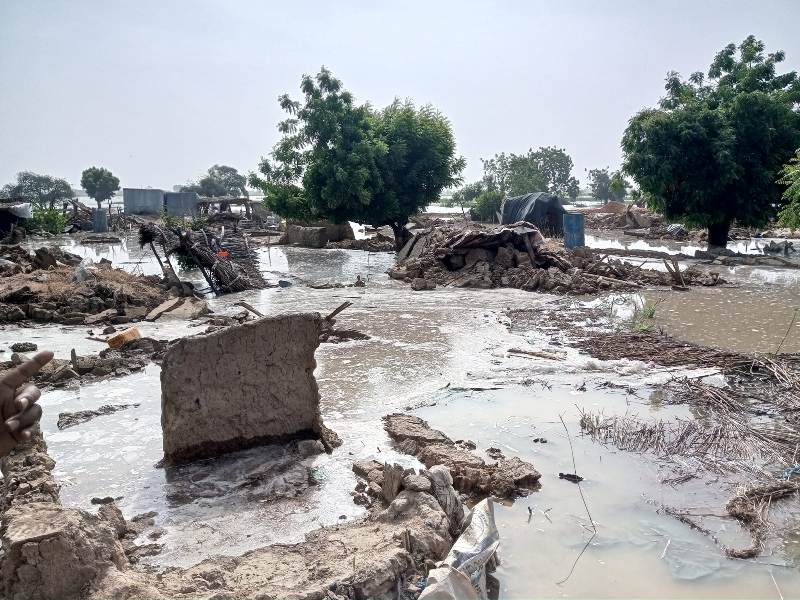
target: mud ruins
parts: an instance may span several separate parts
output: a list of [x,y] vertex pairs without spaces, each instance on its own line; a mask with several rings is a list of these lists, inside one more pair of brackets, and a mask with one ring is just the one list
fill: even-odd
[[[42,391],[43,417],[35,435],[2,459],[0,596],[17,600],[290,598],[327,600],[588,596],[610,577],[626,596],[642,590],[628,576],[633,563],[672,595],[681,595],[686,579],[705,576],[729,596],[742,586],[756,597],[775,589],[760,561],[787,565],[773,576],[785,595],[800,591],[788,548],[797,512],[797,463],[800,362],[795,305],[798,265],[789,241],[712,252],[644,210],[614,205],[586,210],[588,246],[568,250],[527,221],[502,226],[415,216],[405,248],[396,254],[387,228],[353,235],[348,226],[280,226],[217,213],[196,232],[158,219],[125,221],[117,238],[58,238],[0,246],[0,370],[15,370],[35,352],[53,348],[56,356],[31,379]],[[668,335],[678,318],[699,338],[706,334],[701,302],[713,302],[732,330],[763,331],[769,351],[753,353],[742,338],[717,347]]]

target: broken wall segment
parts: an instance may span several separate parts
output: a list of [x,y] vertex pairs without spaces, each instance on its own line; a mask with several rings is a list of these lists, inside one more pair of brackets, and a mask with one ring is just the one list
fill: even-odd
[[322,318],[317,312],[267,317],[204,335],[181,339],[165,353],[161,370],[163,447],[166,461],[170,463],[184,462],[260,445],[298,439],[321,439],[327,450],[339,444],[321,422],[318,387],[313,373],[316,366],[314,355],[322,328]]
[[508,459],[502,458],[495,464],[487,464],[483,459],[457,444],[440,431],[433,429],[422,419],[413,415],[398,413],[394,413],[383,417],[384,426],[388,434],[396,443],[400,451],[417,457],[426,467],[431,468],[437,465],[443,465],[450,471],[455,489],[461,492],[475,496],[484,497],[491,495],[510,499],[526,495],[532,490],[537,488],[540,474],[532,465],[516,457]]
[[287,224],[285,233],[280,243],[293,244],[304,247],[317,248],[324,248],[328,242],[340,242],[344,240],[350,240],[354,239],[354,234],[352,228],[348,222],[337,224],[324,222],[316,224],[305,224],[293,223]]

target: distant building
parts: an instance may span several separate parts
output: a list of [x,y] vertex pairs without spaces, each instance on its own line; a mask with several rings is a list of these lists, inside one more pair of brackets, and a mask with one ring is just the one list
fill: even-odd
[[164,209],[164,191],[159,189],[123,188],[123,199],[124,213],[127,215],[160,215]]

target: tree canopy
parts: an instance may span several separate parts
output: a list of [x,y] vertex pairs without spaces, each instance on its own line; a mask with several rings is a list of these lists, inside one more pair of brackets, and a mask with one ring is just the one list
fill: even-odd
[[81,181],[81,185],[88,195],[96,201],[99,209],[103,201],[110,200],[120,188],[119,179],[111,173],[108,169],[95,167],[90,167],[82,172]]
[[563,149],[552,147],[541,147],[535,151],[531,148],[526,154],[500,153],[489,159],[482,159],[484,170],[483,183],[489,191],[497,191],[504,195],[517,196],[532,192],[545,191],[564,197],[577,198],[579,191],[579,181],[571,175],[573,164],[572,160]]
[[605,203],[611,198],[611,193],[609,188],[611,179],[607,168],[603,169],[591,169],[589,172],[589,180],[592,197]]
[[779,214],[780,222],[791,229],[800,229],[800,149],[798,149],[794,157],[785,165],[781,171],[781,177],[778,183],[788,186],[784,192],[783,198],[787,203],[783,208]]
[[238,173],[237,169],[229,166],[221,165],[214,165],[208,169],[207,174],[195,183],[191,183],[180,188],[184,192],[194,192],[203,197],[248,197],[248,192],[246,188],[247,180],[245,176]]
[[455,143],[449,121],[430,105],[417,107],[410,101],[395,101],[383,110],[376,110],[367,104],[358,105],[350,92],[343,89],[342,83],[323,67],[315,77],[303,76],[301,86],[303,101],[294,101],[286,94],[279,98],[280,105],[290,116],[278,126],[283,135],[268,158],[262,159],[258,174],[250,174],[250,184],[264,190],[266,204],[280,216],[308,221],[322,219],[337,222],[351,220],[376,226],[390,225],[393,229],[399,245],[408,237],[404,227],[409,217],[420,209],[436,201],[443,189],[459,183],[465,160],[455,155]]
[[624,170],[632,176],[653,208],[672,218],[708,228],[710,245],[725,246],[731,223],[735,220],[742,226],[762,226],[784,202],[782,185],[778,183],[780,170],[800,145],[800,81],[794,71],[778,75],[775,67],[786,58],[782,51],[766,54],[764,43],[749,35],[738,47],[730,43],[715,56],[706,76],[698,71],[683,81],[675,71],[668,74],[665,87],[667,93],[656,109],[645,109],[632,118],[623,136]]
[[74,194],[70,185],[66,180],[46,175],[37,174],[29,171],[18,172],[16,182],[7,184],[0,191],[0,195],[7,198],[15,198],[19,197],[28,199],[37,209],[54,209],[56,202],[74,198]]
[[467,184],[454,192],[452,198],[449,203],[451,205],[456,205],[465,208],[473,206],[476,199],[479,195],[486,191],[486,187],[483,181],[479,181]]
[[608,191],[612,199],[616,201],[623,201],[626,197],[629,186],[628,182],[621,171],[618,170],[613,173],[610,178],[608,184]]

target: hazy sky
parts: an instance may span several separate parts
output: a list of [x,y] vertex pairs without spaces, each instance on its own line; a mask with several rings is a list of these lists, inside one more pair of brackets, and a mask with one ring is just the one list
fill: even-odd
[[0,0],[0,184],[11,180],[20,169],[62,176],[77,186],[82,169],[94,165],[110,168],[126,187],[170,187],[198,176],[214,163],[228,164],[248,173],[279,137],[275,126],[283,116],[275,98],[285,91],[298,96],[300,76],[326,65],[361,100],[383,107],[396,96],[435,105],[451,120],[460,152],[467,159],[466,180],[481,177],[481,157],[546,145],[563,146],[575,162],[574,174],[585,182],[585,168],[619,165],[621,133],[632,114],[661,97],[665,72],[706,70],[716,51],[753,33],[766,42],[768,51],[783,49],[787,52],[786,69],[800,69],[800,0],[754,0],[481,2],[428,0],[423,2],[298,1],[274,3],[242,0],[90,1]]

